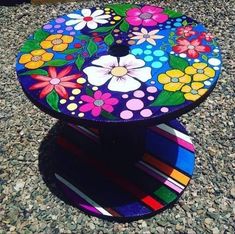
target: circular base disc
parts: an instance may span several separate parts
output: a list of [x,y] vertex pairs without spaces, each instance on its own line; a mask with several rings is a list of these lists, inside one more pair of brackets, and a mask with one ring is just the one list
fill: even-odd
[[[104,155],[100,142],[98,130],[94,129],[89,129],[79,126],[69,125],[68,129],[58,139],[58,151],[56,155],[56,169],[55,176],[63,194],[77,207],[89,214],[103,218],[118,221],[127,221],[140,219],[152,216],[172,205],[179,199],[189,182],[193,172],[195,158],[193,145],[185,129],[177,120],[167,123],[148,128],[146,137],[145,152],[142,159],[126,166],[124,158],[119,164],[116,159],[112,161],[112,155]],[[108,156],[110,160],[106,160]]]

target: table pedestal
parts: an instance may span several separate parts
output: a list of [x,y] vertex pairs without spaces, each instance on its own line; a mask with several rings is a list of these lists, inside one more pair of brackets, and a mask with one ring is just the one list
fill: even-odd
[[62,133],[58,138],[57,142],[56,163],[56,169],[55,176],[59,186],[66,197],[76,206],[85,212],[99,217],[119,221],[130,221],[152,216],[175,203],[179,198],[188,184],[193,172],[195,158],[193,145],[183,126],[177,121],[173,121],[168,123],[148,128],[113,128],[111,132],[106,129],[90,129],[78,126],[69,125],[67,130]]

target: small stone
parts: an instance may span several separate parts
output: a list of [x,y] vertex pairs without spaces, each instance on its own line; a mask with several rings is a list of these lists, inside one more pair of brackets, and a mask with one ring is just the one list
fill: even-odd
[[14,187],[15,190],[18,191],[22,190],[24,188],[25,182],[21,181],[23,180],[18,180],[15,186]]
[[142,229],[143,228],[147,227],[147,223],[144,221],[143,220],[141,227],[142,225]]
[[234,198],[235,198],[235,186],[233,186],[230,191],[230,195]]
[[179,224],[176,224],[176,230],[179,231],[184,229],[185,228],[181,225]]
[[212,229],[212,233],[215,234],[219,234],[220,232],[218,228],[216,227]]
[[95,229],[95,225],[92,223],[90,223],[89,226],[91,230],[94,230]]

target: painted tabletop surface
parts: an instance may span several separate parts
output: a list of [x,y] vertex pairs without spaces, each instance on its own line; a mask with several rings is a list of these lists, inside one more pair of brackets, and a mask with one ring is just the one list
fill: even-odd
[[[115,4],[104,7],[78,10],[50,21],[28,38],[21,48],[17,58],[16,70],[19,81],[24,91],[33,103],[46,112],[60,119],[76,121],[78,123],[93,122],[97,123],[152,122],[161,119],[178,116],[197,106],[214,87],[219,76],[221,68],[221,55],[220,50],[213,35],[207,31],[203,25],[180,13],[171,10],[149,5]],[[115,48],[119,51],[121,47],[129,49],[128,53],[124,56],[119,57],[111,52],[110,48]]]

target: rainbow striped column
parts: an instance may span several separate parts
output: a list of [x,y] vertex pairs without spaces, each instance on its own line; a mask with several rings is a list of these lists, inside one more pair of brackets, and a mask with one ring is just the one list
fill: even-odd
[[98,130],[85,128],[80,126],[69,125],[69,128],[63,136],[59,136],[57,141],[56,166],[56,170],[55,177],[60,189],[69,200],[76,206],[87,213],[102,218],[126,222],[152,216],[172,205],[179,199],[189,182],[193,172],[195,158],[193,145],[184,127],[177,120],[167,123],[148,128],[145,146],[145,152],[141,160],[134,163],[125,168],[120,165],[113,164],[109,161],[105,161],[100,143]]

